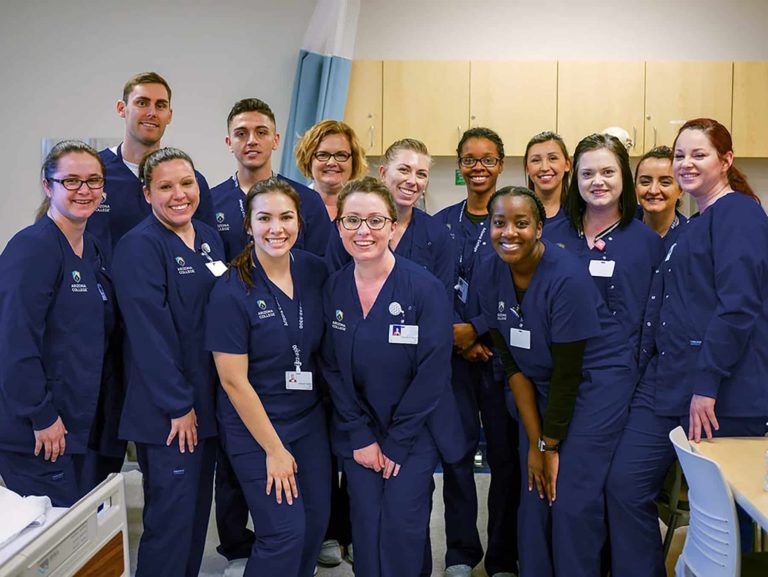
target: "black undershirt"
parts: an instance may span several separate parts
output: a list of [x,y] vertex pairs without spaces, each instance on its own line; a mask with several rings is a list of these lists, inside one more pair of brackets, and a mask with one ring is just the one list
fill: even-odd
[[[572,418],[579,387],[582,379],[582,367],[586,341],[582,340],[568,343],[551,343],[551,350],[553,369],[550,382],[548,399],[543,420],[543,436],[554,439],[561,440],[565,438]],[[507,379],[516,373],[521,372],[507,346],[505,339],[497,329],[491,329],[490,334],[495,347],[500,353],[501,360]],[[518,305],[522,304],[526,291],[515,288]]]

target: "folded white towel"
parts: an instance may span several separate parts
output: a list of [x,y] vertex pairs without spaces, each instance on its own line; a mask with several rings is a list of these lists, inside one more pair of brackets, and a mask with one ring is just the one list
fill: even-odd
[[45,523],[46,515],[52,506],[49,496],[34,496],[22,497],[16,493],[0,485],[0,510],[2,514],[0,521],[0,548],[8,544],[28,527],[36,527]]

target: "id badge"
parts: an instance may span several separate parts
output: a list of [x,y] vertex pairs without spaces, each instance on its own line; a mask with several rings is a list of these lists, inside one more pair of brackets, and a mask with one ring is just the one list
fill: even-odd
[[227,269],[227,267],[222,261],[219,260],[206,263],[206,266],[211,272],[214,276],[219,277],[225,273]]
[[389,333],[388,342],[392,344],[403,344],[418,345],[418,337],[419,329],[418,325],[400,325],[394,324],[389,326]]
[[589,271],[592,277],[610,278],[613,276],[615,265],[615,261],[611,260],[591,260],[589,266]]
[[312,373],[308,371],[286,371],[285,375],[286,389],[289,390],[298,390],[311,391],[313,388]]
[[522,329],[510,328],[510,346],[518,348],[527,349],[531,349],[531,340],[530,331]]
[[467,281],[462,277],[458,277],[458,281],[455,287],[456,292],[457,291],[459,299],[464,304],[468,303],[467,302],[469,285]]

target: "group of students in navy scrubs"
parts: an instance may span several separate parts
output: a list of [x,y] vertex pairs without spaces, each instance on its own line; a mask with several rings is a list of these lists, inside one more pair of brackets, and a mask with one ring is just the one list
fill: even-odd
[[[170,87],[160,75],[146,72],[128,81],[116,111],[126,121],[123,144],[99,153],[77,140],[60,142],[41,168],[45,199],[35,223],[13,236],[0,257],[0,472],[7,487],[22,494],[47,494],[56,506],[70,506],[121,465],[126,441],[134,441],[143,478],[145,513],[136,575],[198,575],[215,484],[220,552],[231,560],[246,558],[244,575],[312,575],[328,536],[336,463],[345,475],[356,573],[367,576],[431,575],[430,518],[435,467],[443,467],[448,577],[467,576],[483,558],[489,576],[594,576],[603,572],[608,558],[614,575],[664,575],[660,537],[653,502],[674,456],[666,436],[678,423],[688,427],[692,441],[715,435],[764,435],[767,415],[768,264],[768,219],[743,175],[734,166],[730,134],[709,118],[683,124],[672,147],[653,149],[640,160],[633,179],[626,148],[612,136],[593,134],[580,141],[572,160],[560,136],[546,131],[531,138],[523,158],[529,187],[496,187],[504,168],[504,144],[492,129],[466,130],[457,148],[458,166],[467,186],[467,199],[432,216],[416,207],[428,185],[431,156],[418,139],[397,140],[384,154],[378,178],[359,178],[367,166],[354,133],[341,122],[320,123],[296,157],[316,182],[316,191],[272,173],[271,155],[280,143],[272,110],[259,99],[240,100],[228,114],[226,143],[237,163],[237,173],[211,190],[186,153],[159,145],[172,116]],[[491,473],[487,552],[479,543],[473,461],[483,431]],[[683,191],[694,197],[699,213],[689,221],[676,209]]]

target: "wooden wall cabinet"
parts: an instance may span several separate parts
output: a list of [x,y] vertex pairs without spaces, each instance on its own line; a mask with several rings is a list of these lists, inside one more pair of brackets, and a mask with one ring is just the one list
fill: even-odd
[[482,126],[491,128],[499,133],[504,143],[506,156],[523,156],[527,143],[532,136],[546,130],[555,131],[557,127],[557,61],[540,62],[530,61],[472,61],[470,65],[470,127]]
[[560,61],[558,67],[558,132],[564,138],[571,156],[579,140],[588,135],[616,125],[628,131],[634,142],[630,154],[634,156],[642,154],[644,135],[644,62],[592,62]]
[[646,64],[645,117],[645,147],[646,151],[657,145],[671,146],[680,127],[684,122],[693,118],[704,117],[714,118],[730,130],[731,124],[732,93],[733,85],[733,63],[714,61],[648,61]]
[[382,127],[383,62],[371,60],[354,60],[352,66],[345,115],[345,122],[351,126],[357,135],[367,155],[377,156],[383,154],[382,143]]
[[469,75],[470,65],[468,61],[385,61],[383,68],[383,142],[385,147],[397,140],[408,137],[417,138],[424,142],[433,156],[454,156],[459,137],[468,126],[469,114]]
[[733,82],[732,133],[735,156],[740,157],[757,157],[764,158],[768,157],[768,61],[738,61],[734,63]]

